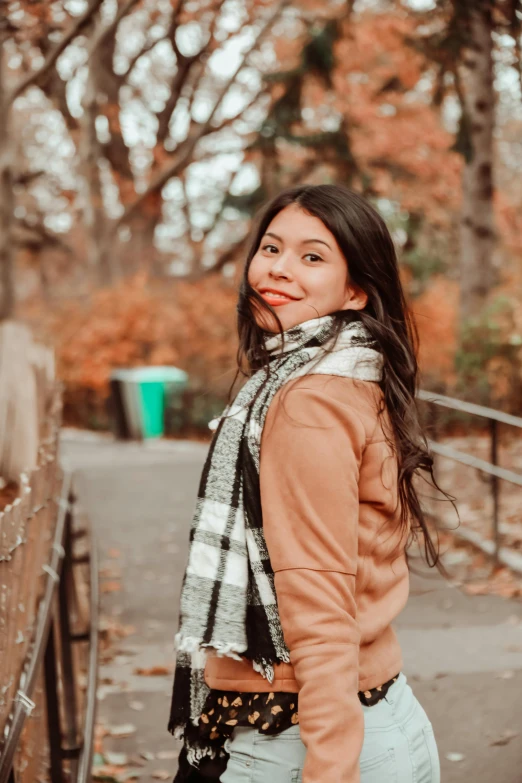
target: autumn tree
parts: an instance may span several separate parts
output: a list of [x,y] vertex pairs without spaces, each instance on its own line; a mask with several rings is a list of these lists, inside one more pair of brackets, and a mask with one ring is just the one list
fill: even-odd
[[437,66],[434,94],[435,105],[441,105],[448,93],[456,96],[460,109],[460,119],[454,148],[463,157],[462,202],[460,221],[460,315],[461,327],[470,322],[477,322],[483,314],[492,287],[499,283],[498,264],[496,253],[498,238],[494,215],[494,138],[497,95],[495,87],[494,62],[497,50],[506,46],[506,34],[512,42],[515,67],[522,73],[520,46],[522,18],[522,4],[516,0],[438,0],[435,10],[426,17],[428,32],[420,36],[419,46]]
[[[55,45],[49,47],[45,56],[41,55],[42,62],[32,69],[23,57],[19,77],[11,80],[8,73],[8,59],[13,50],[9,45],[21,43],[24,50],[32,53],[32,47],[41,40],[41,24],[51,12],[50,7],[42,3],[28,4],[23,13],[27,14],[31,23],[26,26],[18,21],[20,14],[13,10],[10,2],[3,0],[0,9],[0,114],[2,118],[0,134],[0,260],[2,271],[2,301],[0,307],[0,320],[13,317],[15,306],[14,244],[15,210],[14,186],[17,179],[31,179],[31,174],[15,170],[14,141],[12,131],[13,111],[16,100],[32,86],[39,86],[50,78],[54,71],[57,60],[73,40],[85,30],[103,0],[90,0],[84,12],[71,23]],[[42,234],[47,233],[42,225]]]
[[[230,204],[249,212],[281,187],[294,181],[337,182],[353,187],[375,202],[379,208],[390,207],[390,227],[401,227],[397,237],[404,249],[403,260],[408,263],[423,242],[433,249],[440,245],[439,257],[450,267],[455,225],[454,216],[460,208],[461,161],[457,153],[450,151],[455,137],[443,125],[438,112],[432,105],[430,88],[423,83],[426,60],[422,54],[413,52],[407,41],[416,35],[417,19],[406,10],[387,4],[377,15],[374,9],[353,11],[346,7],[336,8],[326,19],[309,18],[303,40],[281,41],[277,52],[280,69],[264,77],[271,90],[271,105],[258,136],[247,150],[248,160],[255,161],[259,174],[255,189],[230,200]],[[440,260],[440,272],[447,267]]]
[[[333,82],[333,74],[335,67],[334,46],[347,13],[347,8],[315,8],[313,2],[300,19],[301,34],[290,37],[281,36],[276,47],[277,60],[279,68],[264,75],[265,88],[271,100],[258,132],[246,148],[244,160],[255,167],[254,187],[239,194],[228,194],[225,204],[249,217],[266,201],[283,188],[306,182],[341,181],[348,185],[352,185],[357,168],[350,146],[349,130],[344,119],[335,108],[335,92]],[[248,231],[233,246],[222,253],[212,271],[220,269],[244,247]]]
[[[5,3],[3,35],[12,61],[1,99],[5,114],[19,123],[36,101],[61,115],[64,144],[74,143],[74,184],[69,189],[69,222],[78,236],[75,245],[103,284],[157,256],[157,229],[169,223],[178,240],[179,252],[199,263],[205,239],[213,232],[223,213],[223,203],[241,160],[242,136],[250,138],[260,120],[260,106],[266,93],[257,76],[271,50],[269,35],[289,4],[284,0],[274,4],[257,0],[244,3],[237,0],[183,0],[159,6],[151,0],[122,0],[118,5],[96,0],[86,3],[81,16],[72,16],[65,1],[55,0],[50,3]],[[11,221],[16,208],[12,185],[13,146],[8,123],[2,129],[3,217]],[[208,181],[215,181],[215,192],[206,204],[191,202],[192,164],[207,163]],[[223,173],[210,162],[219,160],[228,145],[235,152],[236,166]],[[193,226],[193,213],[204,206],[206,222],[204,228]],[[14,252],[5,230],[2,254]],[[6,292],[13,289],[11,271],[4,271],[7,282]],[[48,163],[40,137],[44,167]],[[12,270],[12,263],[6,263],[3,270]]]

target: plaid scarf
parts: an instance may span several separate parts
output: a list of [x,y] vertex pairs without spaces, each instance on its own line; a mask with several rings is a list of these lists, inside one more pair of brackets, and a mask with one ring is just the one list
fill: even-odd
[[350,311],[351,320],[344,325],[333,343],[334,316],[325,316],[308,321],[284,332],[266,337],[265,344],[271,356],[269,367],[257,371],[248,380],[220,418],[202,473],[190,538],[189,557],[182,588],[179,631],[176,636],[177,658],[169,730],[179,739],[184,738],[188,762],[197,765],[201,758],[215,755],[215,748],[200,742],[191,726],[197,726],[209,690],[203,679],[207,648],[212,648],[219,655],[252,660],[253,668],[272,682],[276,662],[289,662],[289,652],[284,641],[277,605],[273,574],[263,532],[259,481],[260,443],[267,411],[275,394],[289,380],[310,373],[346,376],[374,382],[382,379],[382,355],[355,311]]

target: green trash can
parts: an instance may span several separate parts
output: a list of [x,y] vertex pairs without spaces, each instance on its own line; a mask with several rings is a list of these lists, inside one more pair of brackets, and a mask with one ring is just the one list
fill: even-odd
[[142,438],[148,438],[161,437],[165,432],[165,406],[167,398],[180,397],[186,387],[188,380],[188,374],[178,368],[165,366],[135,368],[134,376],[137,383],[140,402],[142,425]]
[[121,368],[112,371],[110,380],[111,390],[111,418],[116,436],[121,439],[143,439],[141,404],[134,368]]
[[160,437],[165,433],[165,423],[166,401],[177,401],[177,406],[181,406],[183,392],[188,384],[188,375],[181,369],[169,366],[154,366],[115,370],[111,375],[111,383],[115,393],[119,388],[118,395],[120,402],[119,407],[123,408],[122,419],[117,428],[128,437],[142,439]]

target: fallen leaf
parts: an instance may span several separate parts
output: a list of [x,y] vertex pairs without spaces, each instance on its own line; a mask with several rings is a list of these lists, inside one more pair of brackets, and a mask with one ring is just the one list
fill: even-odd
[[110,765],[119,766],[125,766],[128,762],[128,755],[125,753],[106,751],[104,754],[105,759]]
[[130,766],[142,767],[146,766],[146,760],[143,759],[138,756],[131,756],[128,762]]
[[161,770],[156,770],[152,772],[152,776],[154,779],[163,780],[167,780],[171,778],[172,774],[172,773],[166,770],[163,770],[159,769]]
[[100,723],[96,723],[94,730],[94,751],[95,757],[99,756],[103,762],[103,738],[108,734],[106,727]]
[[130,656],[124,653],[123,654],[119,651],[114,651],[115,656],[114,663],[119,667],[121,667],[128,663],[132,660],[132,656]]
[[450,752],[446,754],[446,759],[453,762],[459,762],[465,759],[465,755],[461,753],[455,752]]
[[115,581],[106,581],[101,583],[101,592],[104,593],[116,592],[121,590],[121,582]]
[[112,694],[116,692],[120,692],[121,688],[114,685],[108,686],[100,685],[97,690],[97,699],[102,702],[106,697],[108,695]]
[[156,753],[156,758],[163,760],[169,760],[178,758],[179,754],[178,750],[163,750]]
[[138,701],[133,701],[129,702],[129,707],[132,709],[136,711],[141,711],[144,709],[144,705],[142,702]]
[[132,735],[136,732],[136,727],[132,724],[128,723],[130,724],[126,724],[111,726],[108,727],[108,732],[111,736],[116,737],[124,737]]
[[490,746],[503,746],[509,744],[510,740],[518,736],[518,733],[511,730],[507,730],[497,739],[490,742]]
[[121,554],[120,550],[119,550],[115,548],[110,548],[107,553],[109,558],[115,559],[120,558]]
[[145,760],[147,761],[151,761],[155,759],[155,754],[149,751],[141,751],[139,755]]
[[522,652],[522,645],[514,644],[510,644],[505,646],[505,651],[509,652],[518,653]]
[[495,678],[500,679],[507,679],[505,680],[512,679],[514,676],[514,671],[510,670],[509,670],[504,671],[495,673]]
[[509,598],[517,597],[520,593],[520,589],[517,585],[509,584],[505,585],[494,585],[493,589],[496,594],[502,597]]
[[485,595],[489,593],[490,587],[489,582],[484,583],[468,584],[462,584],[462,589],[469,595]]
[[92,772],[92,779],[102,781],[105,783],[124,783],[129,780],[134,778],[139,777],[139,773],[125,769],[109,764],[104,764],[106,765],[96,768],[94,768]]
[[134,674],[142,676],[163,676],[171,674],[172,668],[164,665],[157,665],[149,668],[145,668],[139,667],[134,670]]
[[121,579],[121,568],[118,566],[113,565],[113,566],[104,567],[99,570],[99,574],[100,578],[105,579]]

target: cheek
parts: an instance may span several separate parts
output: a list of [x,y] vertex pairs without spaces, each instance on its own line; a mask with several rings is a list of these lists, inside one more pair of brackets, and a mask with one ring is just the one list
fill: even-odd
[[326,288],[328,292],[328,297],[335,309],[341,306],[344,301],[346,296],[347,274],[345,269],[336,270],[334,274],[331,277]]
[[307,288],[310,296],[315,298],[318,302],[322,302],[327,305],[336,301],[342,294],[343,290],[343,282],[339,274],[330,268],[326,268],[319,270],[313,270],[315,274],[309,276]]
[[247,278],[250,285],[255,286],[256,282],[259,280],[262,273],[262,259],[257,255],[253,257],[249,267]]

